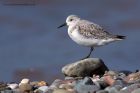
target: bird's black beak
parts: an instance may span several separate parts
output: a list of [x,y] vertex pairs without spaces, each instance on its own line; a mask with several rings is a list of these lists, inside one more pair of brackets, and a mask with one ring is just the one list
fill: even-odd
[[67,25],[65,22],[64,24],[63,24],[56,28],[60,28]]

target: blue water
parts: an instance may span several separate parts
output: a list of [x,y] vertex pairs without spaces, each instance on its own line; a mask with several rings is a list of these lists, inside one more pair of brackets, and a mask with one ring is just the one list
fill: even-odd
[[126,40],[118,42],[113,43],[106,46],[100,47],[93,52],[92,57],[101,58],[110,69],[117,70],[127,70],[134,71],[140,68],[139,62],[140,60],[140,15],[139,8],[140,10],[140,2],[137,0],[105,0],[68,0],[70,1],[64,0],[59,1],[53,0],[49,0],[42,4],[43,0],[40,0],[39,4],[26,6],[22,5],[4,5],[2,1],[0,3],[0,48],[0,81],[17,81],[24,77],[32,78],[30,79],[35,80],[39,80],[44,79],[47,81],[63,77],[61,71],[61,67],[69,63],[75,62],[85,56],[89,52],[89,48],[80,46],[71,40],[67,34],[67,27],[62,28],[57,30],[57,27],[63,23],[68,15],[72,14],[76,14],[85,19],[90,20],[96,23],[101,25],[105,28],[110,32],[114,34],[118,34],[127,36]]

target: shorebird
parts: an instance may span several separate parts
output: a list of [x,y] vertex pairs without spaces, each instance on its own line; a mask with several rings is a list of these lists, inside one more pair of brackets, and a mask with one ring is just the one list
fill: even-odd
[[71,15],[66,18],[66,22],[58,27],[59,28],[60,28],[67,25],[68,27],[68,34],[72,40],[76,42],[78,44],[84,46],[90,47],[90,51],[87,56],[82,59],[89,58],[91,54],[95,47],[97,47],[102,46],[115,41],[119,41],[125,39],[125,36],[118,35],[114,35],[108,32],[103,28],[97,24],[94,23],[87,20],[85,20],[81,18],[76,15]]

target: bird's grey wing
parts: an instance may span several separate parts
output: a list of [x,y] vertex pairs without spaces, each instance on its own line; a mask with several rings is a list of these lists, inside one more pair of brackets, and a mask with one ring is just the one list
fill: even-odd
[[77,24],[78,30],[79,28],[79,33],[88,38],[92,38],[101,39],[107,39],[112,37],[112,35],[106,31],[100,26],[96,24],[89,22],[82,22],[81,24],[80,22],[78,26]]

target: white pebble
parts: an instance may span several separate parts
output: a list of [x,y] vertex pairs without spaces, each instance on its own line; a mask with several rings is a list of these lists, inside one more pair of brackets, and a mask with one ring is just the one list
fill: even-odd
[[12,89],[16,89],[18,86],[18,84],[14,83],[12,84],[8,84],[8,87]]
[[22,79],[19,85],[24,84],[28,84],[30,80],[26,78],[25,78],[23,79]]
[[37,89],[41,90],[43,92],[47,92],[48,90],[48,86],[42,86]]

